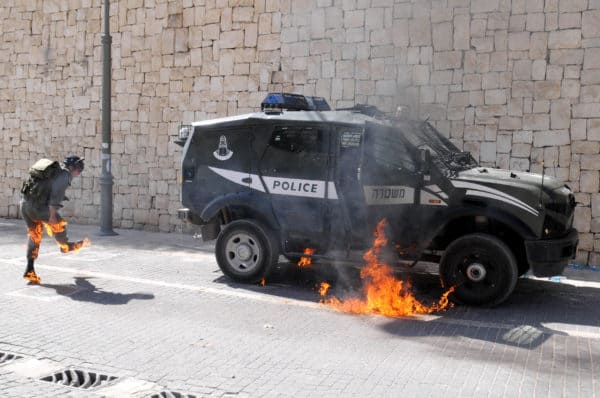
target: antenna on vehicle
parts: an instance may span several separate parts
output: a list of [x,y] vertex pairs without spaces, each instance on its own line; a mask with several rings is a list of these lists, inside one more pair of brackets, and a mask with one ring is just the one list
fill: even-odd
[[541,162],[542,170],[542,179],[540,191],[540,197],[539,201],[540,205],[542,204],[543,188],[544,184],[545,170],[545,165],[544,161]]

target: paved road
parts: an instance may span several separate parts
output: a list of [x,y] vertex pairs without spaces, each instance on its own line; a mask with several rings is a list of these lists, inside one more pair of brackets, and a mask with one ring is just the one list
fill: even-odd
[[[0,219],[0,397],[166,397],[168,392],[199,397],[449,397],[593,397],[600,396],[600,272],[570,269],[560,283],[545,280],[521,279],[514,294],[503,306],[493,309],[457,307],[443,313],[399,319],[342,314],[320,303],[314,286],[323,279],[336,281],[328,266],[305,271],[283,262],[265,287],[233,284],[218,271],[210,244],[200,244],[188,234],[165,234],[117,229],[118,237],[98,237],[98,227],[71,225],[70,234],[74,239],[88,234],[93,244],[79,253],[62,255],[52,240],[44,238],[37,269],[42,278],[42,286],[27,286],[22,279],[25,246],[24,226],[20,220]],[[415,292],[424,301],[433,302],[442,294],[436,276],[420,266],[412,276]],[[333,291],[339,294],[354,284],[338,280]],[[51,377],[70,381],[70,386],[43,380]],[[88,376],[93,387],[76,386]]]

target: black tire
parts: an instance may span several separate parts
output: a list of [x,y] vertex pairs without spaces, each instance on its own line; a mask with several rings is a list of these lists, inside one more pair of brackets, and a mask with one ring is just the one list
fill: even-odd
[[217,262],[223,273],[235,281],[249,283],[255,283],[268,276],[272,268],[277,262],[279,254],[279,246],[278,241],[273,232],[263,224],[253,220],[237,220],[228,224],[222,229],[217,238],[215,252]]
[[518,269],[516,259],[509,247],[501,240],[493,236],[485,234],[470,234],[454,240],[447,248],[440,262],[440,276],[445,289],[455,285],[455,290],[450,296],[453,300],[467,304],[494,306],[499,304],[508,298],[515,288],[518,276]]

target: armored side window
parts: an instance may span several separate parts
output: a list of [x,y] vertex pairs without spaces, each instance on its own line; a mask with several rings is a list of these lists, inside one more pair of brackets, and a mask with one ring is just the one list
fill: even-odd
[[291,153],[299,153],[303,152],[308,153],[322,153],[326,152],[323,143],[323,134],[321,130],[315,128],[309,127],[298,128],[294,127],[277,127],[274,131],[270,142],[270,146]]

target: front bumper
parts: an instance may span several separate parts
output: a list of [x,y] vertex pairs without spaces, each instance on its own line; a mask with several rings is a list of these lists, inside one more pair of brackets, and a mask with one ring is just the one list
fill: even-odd
[[568,263],[570,259],[575,258],[578,242],[578,233],[573,227],[564,237],[553,239],[525,241],[525,245],[528,262],[534,275],[540,277],[560,275]]

